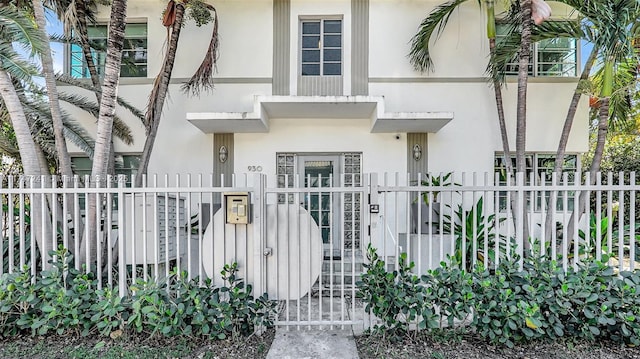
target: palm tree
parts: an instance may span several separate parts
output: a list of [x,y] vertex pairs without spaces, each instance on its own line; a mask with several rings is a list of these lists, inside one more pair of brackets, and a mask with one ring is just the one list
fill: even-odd
[[[430,51],[430,42],[432,37],[440,35],[445,28],[451,15],[458,7],[467,2],[467,0],[451,0],[435,8],[422,22],[417,34],[412,38],[409,56],[410,61],[416,70],[423,71],[430,71],[433,67],[433,63]],[[508,136],[506,126],[501,88],[502,84],[497,81],[493,81],[493,86],[502,144],[505,163],[508,173],[512,173],[510,157],[510,152]],[[478,0],[478,6],[484,6],[486,11],[487,34],[491,59],[495,56],[496,38],[495,4],[494,0]]]
[[142,185],[142,175],[147,173],[148,168],[160,121],[164,104],[167,94],[177,51],[181,30],[184,24],[186,6],[191,10],[190,17],[194,18],[198,26],[213,21],[212,35],[206,55],[198,69],[189,81],[183,85],[183,91],[197,95],[201,89],[211,89],[213,85],[213,72],[217,59],[219,43],[218,38],[218,21],[216,9],[210,5],[198,0],[186,1],[179,2],[174,0],[169,0],[164,13],[163,24],[169,31],[168,45],[162,68],[154,81],[154,85],[149,97],[145,119],[146,131],[147,136],[145,142],[138,169],[138,175],[136,179],[136,186]]

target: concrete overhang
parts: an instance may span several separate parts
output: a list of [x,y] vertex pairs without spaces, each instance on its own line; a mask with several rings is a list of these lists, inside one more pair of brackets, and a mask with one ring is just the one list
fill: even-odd
[[186,119],[205,133],[263,133],[269,131],[269,121],[273,118],[297,118],[301,119],[310,118],[338,118],[371,120],[371,133],[420,132],[436,132],[453,119],[453,112],[384,112],[384,98],[380,96],[256,96],[254,102],[254,112],[209,112],[187,113]]

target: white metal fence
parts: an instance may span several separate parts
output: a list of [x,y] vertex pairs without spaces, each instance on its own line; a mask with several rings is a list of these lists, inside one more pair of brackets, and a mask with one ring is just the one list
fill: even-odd
[[[27,266],[34,276],[49,265],[47,252],[62,245],[74,254],[74,267],[95,273],[100,285],[117,288],[123,296],[137,279],[154,280],[166,277],[175,267],[186,272],[186,279],[209,277],[222,285],[220,273],[224,264],[238,262],[241,277],[253,286],[255,294],[267,293],[281,304],[277,324],[301,327],[348,325],[368,326],[369,322],[358,299],[356,286],[366,262],[366,249],[370,243],[393,270],[402,252],[416,264],[415,273],[423,273],[444,261],[469,269],[479,263],[490,267],[509,257],[539,254],[560,261],[564,267],[577,266],[588,257],[605,258],[619,270],[636,270],[640,224],[635,173],[598,175],[591,186],[589,175],[565,174],[558,178],[552,176],[546,181],[540,176],[505,178],[490,174],[431,175],[414,178],[401,174],[344,175],[337,181],[320,177],[295,177],[291,188],[278,188],[276,179],[261,174],[233,176],[231,187],[214,186],[213,176],[155,176],[143,179],[146,185],[137,189],[125,177],[110,177],[91,186],[87,178],[62,179],[55,177],[27,178],[2,177],[0,217],[2,232],[0,272],[13,272]],[[241,206],[242,194],[249,194],[247,208]],[[249,224],[233,223],[245,213]]]

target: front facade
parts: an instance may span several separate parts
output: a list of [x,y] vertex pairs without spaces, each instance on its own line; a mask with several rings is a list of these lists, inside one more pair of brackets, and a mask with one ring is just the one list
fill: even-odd
[[[441,217],[437,230],[424,231],[413,224],[413,216],[434,223],[432,207],[414,211],[416,191],[408,190],[420,173],[483,172],[486,186],[504,163],[493,90],[484,75],[489,54],[484,13],[474,1],[460,6],[432,49],[435,71],[420,74],[408,61],[409,43],[422,21],[441,1],[401,0],[219,0],[214,3],[219,18],[220,52],[214,90],[192,98],[179,91],[202,61],[210,38],[212,24],[200,28],[190,23],[182,31],[170,88],[148,172],[160,175],[161,186],[177,186],[175,174],[205,175],[218,187],[183,193],[130,189],[134,201],[119,209],[125,212],[146,201],[160,201],[167,214],[155,213],[154,226],[173,234],[174,241],[123,229],[116,235],[128,242],[126,250],[143,254],[146,242],[177,249],[153,260],[168,269],[171,254],[194,273],[218,274],[221,264],[237,261],[258,292],[263,288],[274,298],[287,301],[286,317],[280,323],[348,324],[345,307],[356,304],[345,299],[345,285],[351,285],[347,296],[356,297],[353,285],[362,269],[363,251],[370,242],[392,265],[401,251],[418,254],[418,272],[437,264],[455,244]],[[553,162],[564,119],[580,73],[580,45],[575,39],[557,39],[534,45],[528,93],[527,173],[543,179]],[[160,20],[166,2],[155,0],[129,1],[124,59],[131,63],[120,80],[119,95],[140,108],[145,108],[155,75],[160,71],[168,34]],[[462,183],[471,187],[465,195],[456,188],[441,192],[442,208],[471,207],[484,195],[487,211],[495,210],[510,216],[508,192],[474,189],[476,176]],[[119,111],[133,132],[133,145],[115,139],[116,167],[121,173],[134,173],[145,140],[144,125]],[[580,170],[580,154],[588,150],[587,104],[581,102],[567,147],[566,170]],[[511,148],[515,148],[516,78],[508,75],[503,95]],[[72,47],[66,52],[67,72],[76,77],[87,77],[80,54]],[[548,194],[530,195],[534,202],[528,207],[532,228],[542,220]],[[323,297],[334,297],[341,292],[340,314],[323,317]],[[240,188],[252,195],[233,208],[222,193]],[[160,222],[172,214],[164,204],[174,201],[184,219]],[[72,147],[77,171],[90,167],[90,161]],[[554,20],[567,20],[573,15],[566,9],[554,7]],[[104,41],[105,26],[91,30],[94,41]],[[243,224],[228,222],[234,212],[252,219]],[[501,225],[507,238],[515,237],[522,242],[523,234]],[[96,120],[78,113],[90,131]],[[565,193],[562,208],[569,209],[573,196]],[[185,230],[196,214],[199,229]],[[318,317],[312,317],[312,299],[320,308]],[[106,25],[109,13],[105,8],[98,18]],[[128,262],[147,264],[133,255]],[[288,315],[296,309],[295,321]],[[318,190],[299,187],[326,187]],[[333,304],[324,312],[333,313]],[[300,301],[306,297],[308,309]]]

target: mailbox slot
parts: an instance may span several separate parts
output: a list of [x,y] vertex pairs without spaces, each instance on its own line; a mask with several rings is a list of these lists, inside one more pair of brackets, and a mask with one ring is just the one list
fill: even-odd
[[224,193],[224,200],[226,219],[226,224],[246,224],[250,223],[251,213],[250,196],[248,192],[237,192],[233,193]]

